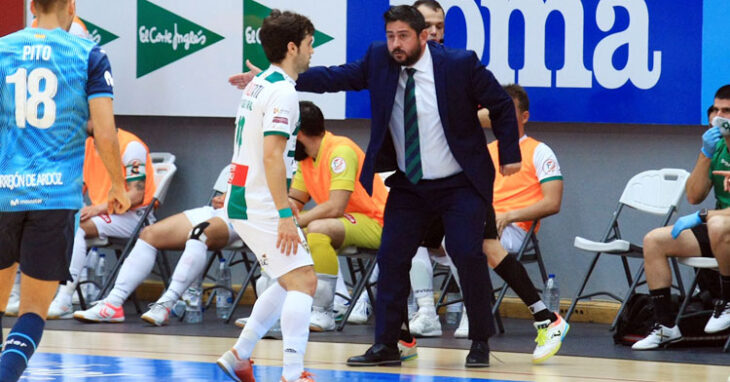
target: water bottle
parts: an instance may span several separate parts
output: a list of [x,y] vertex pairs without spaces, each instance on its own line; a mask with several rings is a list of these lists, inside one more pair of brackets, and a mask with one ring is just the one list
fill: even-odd
[[107,281],[108,276],[106,268],[106,261],[104,253],[98,253],[98,261],[96,265],[95,276],[96,280],[99,284],[99,286],[103,288]]
[[413,291],[412,290],[408,298],[408,319],[411,320],[419,310]]
[[187,323],[196,324],[202,322],[203,315],[202,308],[202,280],[199,280],[189,287],[187,292],[188,296],[188,300],[186,300],[186,305],[184,321]]
[[173,317],[181,317],[185,314],[186,308],[186,303],[183,299],[178,299],[173,305],[171,309],[171,313]]
[[[92,247],[88,253],[85,265],[79,277],[80,281],[92,281],[98,283],[99,281],[97,277],[96,270],[99,257],[99,253],[96,247]],[[82,285],[82,292],[87,302],[93,301],[97,296],[99,291],[99,287],[92,283],[86,283]],[[77,294],[74,294],[74,299],[77,299]]]
[[231,274],[230,269],[226,264],[225,258],[220,257],[219,270],[217,284],[225,288],[217,288],[216,297],[216,314],[218,318],[224,319],[228,318],[233,300],[233,296],[231,290],[226,288],[231,288]]
[[560,293],[558,285],[554,274],[549,274],[549,277],[545,284],[545,287],[543,295],[544,302],[548,310],[558,313],[560,308]]
[[[463,304],[462,302],[458,302],[447,305],[446,318],[446,325],[458,325],[460,321],[460,317],[462,310]],[[447,293],[447,302],[448,302],[460,299],[459,293],[455,292]]]

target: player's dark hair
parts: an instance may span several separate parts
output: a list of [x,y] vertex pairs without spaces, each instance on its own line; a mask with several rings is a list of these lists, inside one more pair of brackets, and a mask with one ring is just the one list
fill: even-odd
[[519,105],[519,111],[522,112],[529,111],[530,104],[529,103],[529,99],[527,94],[523,87],[517,84],[510,84],[505,86],[504,85],[504,89],[512,98],[517,100]]
[[390,22],[401,21],[407,23],[417,34],[426,28],[426,23],[423,16],[414,6],[406,5],[401,5],[397,6],[391,6],[383,15],[386,26]]
[[319,107],[310,101],[300,101],[299,103],[301,124],[300,127],[300,132],[305,135],[311,137],[324,135],[325,131],[324,120],[323,114]]
[[268,60],[272,63],[280,63],[286,56],[288,43],[292,42],[298,47],[306,36],[314,34],[314,27],[311,21],[306,17],[299,14],[287,11],[282,12],[278,9],[274,9],[269,16],[264,19],[259,35],[264,52]]
[[41,11],[46,12],[52,10],[56,7],[60,5],[64,5],[68,3],[69,0],[33,0],[35,4],[36,8],[37,8]]
[[725,85],[719,88],[715,94],[714,98],[719,99],[730,99],[730,83],[729,85]]
[[438,1],[432,0],[418,0],[413,3],[413,7],[417,8],[422,5],[427,7],[434,11],[440,11],[444,12],[444,10]]

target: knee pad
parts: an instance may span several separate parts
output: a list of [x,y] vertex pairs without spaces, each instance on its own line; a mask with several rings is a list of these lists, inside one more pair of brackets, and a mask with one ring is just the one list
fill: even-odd
[[195,226],[191,231],[189,235],[189,239],[197,240],[206,243],[207,239],[207,238],[204,232],[205,230],[210,224],[209,222],[205,221]]

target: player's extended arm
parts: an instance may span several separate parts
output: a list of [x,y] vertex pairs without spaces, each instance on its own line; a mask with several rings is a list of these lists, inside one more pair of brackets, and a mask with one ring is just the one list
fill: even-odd
[[500,232],[509,224],[515,222],[531,221],[536,219],[540,219],[558,213],[561,207],[563,190],[563,180],[552,180],[541,184],[543,199],[531,205],[520,209],[509,211],[503,214],[497,214],[496,218],[498,231]]
[[329,218],[339,218],[344,216],[345,210],[349,202],[352,192],[347,190],[331,190],[329,193],[329,200],[317,205],[306,213],[301,216],[299,220],[298,220],[302,227],[307,226],[309,222],[320,219]]
[[248,59],[244,62],[250,71],[244,73],[240,73],[230,76],[228,80],[231,85],[235,86],[239,89],[244,89],[249,82],[259,73],[263,70],[252,64]]
[[107,97],[98,97],[89,100],[89,111],[93,126],[94,141],[101,159],[106,168],[111,180],[111,187],[108,199],[109,204],[108,211],[110,213],[120,214],[126,212],[129,208],[131,203],[125,188],[125,182],[122,170],[121,155],[114,120],[112,99]]
[[[273,134],[264,137],[264,148],[263,157],[264,169],[267,182],[271,195],[277,210],[282,211],[290,209],[287,192],[287,186],[286,167],[284,161],[284,153],[286,146],[287,138],[280,135]],[[278,228],[277,248],[283,253],[287,255],[297,252],[297,246],[300,240],[297,228],[293,216],[282,216],[280,211],[280,216]]]

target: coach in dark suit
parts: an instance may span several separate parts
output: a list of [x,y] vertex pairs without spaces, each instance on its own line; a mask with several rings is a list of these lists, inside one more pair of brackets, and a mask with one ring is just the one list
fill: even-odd
[[480,250],[485,223],[494,224],[492,201],[494,170],[477,116],[478,105],[489,108],[495,135],[499,141],[501,172],[508,174],[518,171],[521,160],[513,101],[472,51],[448,49],[428,41],[424,18],[416,8],[409,6],[395,6],[385,13],[387,43],[374,42],[361,60],[336,67],[315,67],[300,75],[297,81],[297,90],[322,93],[349,90],[369,89],[372,112],[372,126],[370,140],[360,178],[364,187],[371,192],[374,172],[397,170],[386,182],[391,189],[385,211],[385,223],[377,261],[380,269],[376,305],[375,344],[363,355],[349,358],[348,365],[372,365],[401,364],[397,346],[400,325],[405,319],[411,261],[429,223],[436,217],[442,217],[445,227],[447,248],[461,276],[462,291],[469,318],[469,336],[473,343],[465,364],[468,368],[488,366],[488,338],[495,332],[490,305],[491,286],[486,259]]

